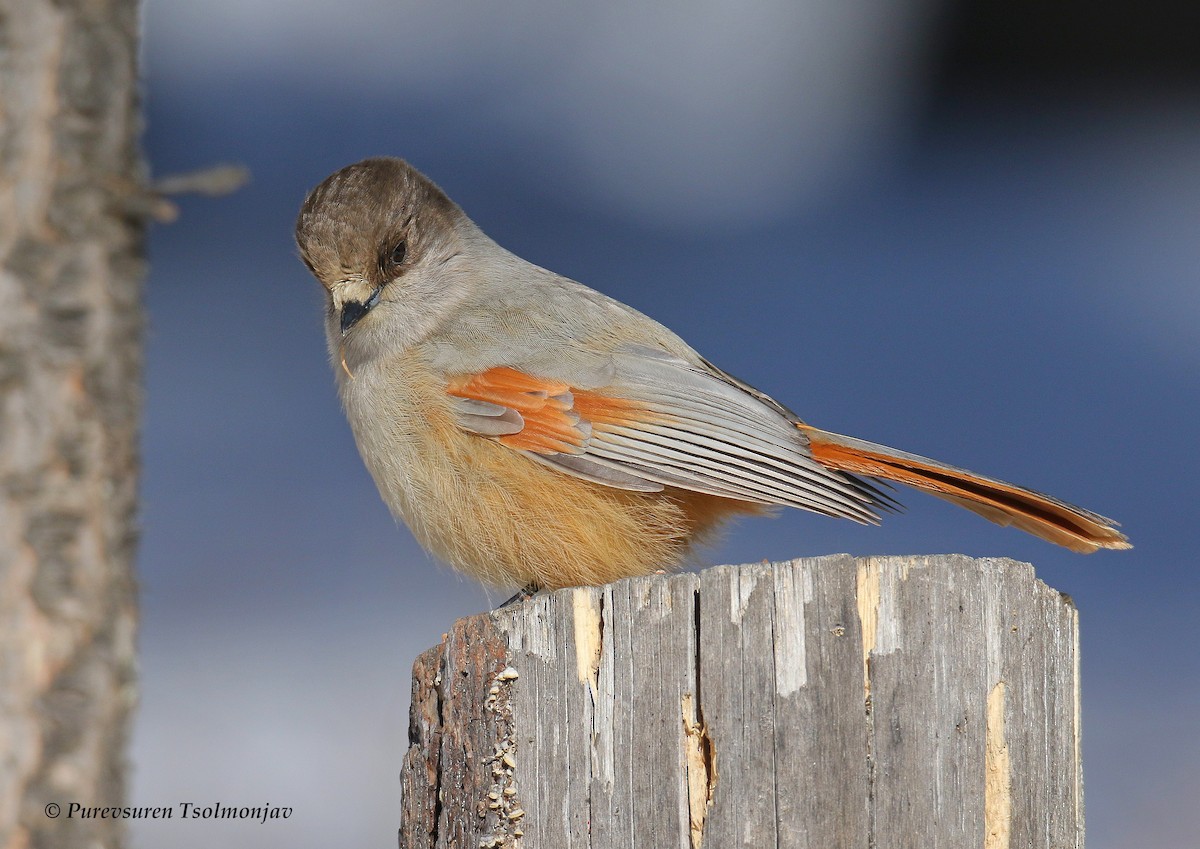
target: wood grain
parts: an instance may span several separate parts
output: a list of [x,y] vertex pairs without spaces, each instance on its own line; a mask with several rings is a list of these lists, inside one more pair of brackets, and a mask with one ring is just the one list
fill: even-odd
[[698,574],[634,578],[601,587],[562,590],[456,623],[441,646],[424,653],[415,665],[412,744],[402,778],[405,801],[400,846],[416,849],[451,847],[603,848],[616,847],[1082,847],[1083,827],[1079,740],[1077,613],[1068,599],[1038,581],[1028,563],[956,556],[864,558],[837,555],[782,563],[716,567]]

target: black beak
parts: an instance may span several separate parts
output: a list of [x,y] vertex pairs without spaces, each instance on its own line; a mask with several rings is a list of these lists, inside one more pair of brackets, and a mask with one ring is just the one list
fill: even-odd
[[377,287],[367,301],[362,303],[352,301],[344,303],[341,312],[340,328],[343,336],[358,322],[378,303],[382,287]]

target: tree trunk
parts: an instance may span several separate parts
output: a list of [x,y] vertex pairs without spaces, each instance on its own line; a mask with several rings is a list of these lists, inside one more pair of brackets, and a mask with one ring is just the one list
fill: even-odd
[[124,843],[124,823],[110,817],[83,817],[68,806],[121,806],[125,799],[125,744],[134,695],[135,586],[132,569],[136,539],[137,431],[140,409],[144,200],[136,62],[139,19],[136,0],[0,0],[0,847],[114,847]]
[[867,558],[841,556],[719,568],[700,573],[630,579],[602,587],[564,590],[456,622],[440,644],[415,662],[409,750],[402,771],[401,849],[615,849],[903,847],[1065,849],[1084,845],[1080,758],[1077,614],[1069,600],[1037,580],[1029,564],[954,556]]

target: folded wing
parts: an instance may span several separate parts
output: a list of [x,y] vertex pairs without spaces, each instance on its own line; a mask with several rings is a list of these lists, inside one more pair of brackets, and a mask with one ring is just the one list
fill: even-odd
[[[609,486],[638,491],[653,491],[674,487],[753,503],[787,505],[866,523],[877,523],[879,510],[888,507],[888,499],[870,485],[849,474],[830,469],[813,458],[804,436],[778,411],[706,369],[661,352],[633,349],[614,355],[614,378],[610,384],[595,390],[574,388],[569,382],[533,375],[504,365],[453,379],[447,387],[461,426],[563,472]],[[515,415],[520,417],[521,429],[510,432]]]

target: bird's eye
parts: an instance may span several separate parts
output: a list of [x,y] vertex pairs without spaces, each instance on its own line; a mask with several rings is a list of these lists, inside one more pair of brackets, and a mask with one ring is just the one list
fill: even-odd
[[391,262],[395,265],[399,265],[402,264],[406,256],[406,242],[402,240],[393,248],[390,257]]

